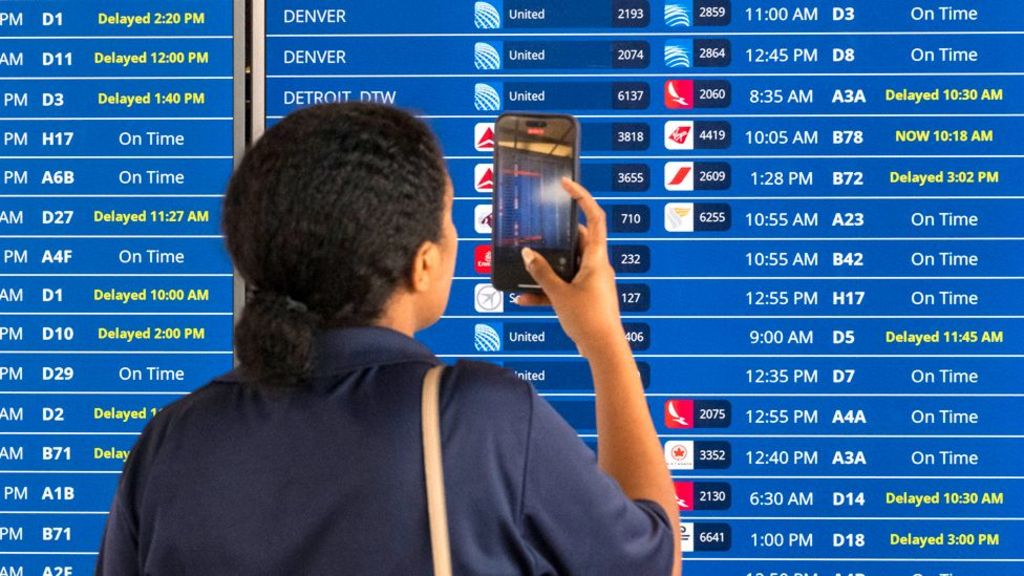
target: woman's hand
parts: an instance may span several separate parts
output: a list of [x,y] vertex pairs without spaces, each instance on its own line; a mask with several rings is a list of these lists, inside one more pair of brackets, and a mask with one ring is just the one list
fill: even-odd
[[556,274],[544,257],[534,250],[523,248],[522,255],[527,270],[542,289],[544,294],[520,294],[516,302],[523,306],[552,305],[566,334],[573,340],[584,357],[589,358],[593,355],[628,348],[621,320],[614,271],[608,259],[606,214],[589,192],[579,184],[563,177],[562,186],[577,203],[586,218],[587,226],[580,226],[581,266],[572,282],[566,282]]

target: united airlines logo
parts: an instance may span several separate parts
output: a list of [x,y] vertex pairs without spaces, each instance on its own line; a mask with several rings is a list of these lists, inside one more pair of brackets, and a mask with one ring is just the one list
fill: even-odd
[[664,16],[665,20],[665,24],[669,27],[688,27],[692,26],[691,16],[692,12],[692,2],[683,2],[677,1],[666,3]]
[[684,40],[672,40],[666,42],[664,51],[665,65],[669,68],[691,68],[692,41]]
[[497,89],[491,85],[483,83],[477,83],[475,87],[474,102],[474,106],[477,111],[486,112],[495,112],[500,110],[501,106],[501,97]]
[[500,10],[492,4],[488,2],[479,1],[474,4],[474,24],[477,29],[498,29],[501,25],[501,21]]
[[484,42],[476,42],[474,49],[474,64],[476,69],[482,71],[493,70],[497,70],[501,68],[501,57],[499,51],[494,45]]
[[500,352],[502,339],[497,329],[489,324],[476,324],[474,331],[474,346],[477,352]]

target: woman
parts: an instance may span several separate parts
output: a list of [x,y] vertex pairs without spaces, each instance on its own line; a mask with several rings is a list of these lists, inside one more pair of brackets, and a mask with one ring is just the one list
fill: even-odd
[[[424,124],[398,109],[368,104],[324,105],[296,112],[268,131],[247,154],[228,185],[222,225],[235,266],[253,291],[235,331],[240,367],[163,409],[145,429],[128,459],[108,520],[96,573],[104,575],[271,574],[430,574],[431,566],[419,416],[423,376],[439,359],[411,337],[438,320],[447,303],[458,241],[452,219],[453,192],[437,142]],[[523,260],[546,294],[521,296],[523,305],[553,304],[562,326],[591,365],[597,398],[599,459],[535,391],[510,371],[485,363],[461,361],[445,371],[440,394],[444,468],[454,573],[461,575],[560,574],[661,576],[679,572],[678,521],[674,493],[620,319],[612,269],[607,259],[604,214],[590,195],[578,185],[564,181],[586,216],[581,270],[572,284],[561,281],[539,254],[524,249]]]

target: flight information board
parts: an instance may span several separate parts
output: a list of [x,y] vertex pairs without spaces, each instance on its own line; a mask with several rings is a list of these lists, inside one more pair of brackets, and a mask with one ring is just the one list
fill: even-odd
[[232,268],[220,236],[220,203],[236,152],[244,141],[236,115],[244,53],[232,1],[92,1],[0,2],[0,574],[61,576],[92,573],[104,524],[124,461],[144,424],[159,408],[232,367],[231,338],[235,298]]
[[691,576],[771,575],[1002,576],[1024,573],[1024,462],[1021,451],[1024,285],[1022,154],[1024,150],[1024,16],[1015,3],[997,1],[867,0],[533,0],[326,2],[272,0],[261,6],[260,109],[270,124],[302,105],[359,100],[391,103],[417,110],[441,136],[456,191],[455,218],[461,238],[453,295],[444,319],[421,337],[446,358],[479,357],[503,364],[533,383],[590,444],[595,445],[594,398],[586,366],[548,311],[521,308],[489,286],[493,121],[503,111],[569,112],[579,116],[582,127],[582,181],[607,209],[626,332],[638,359],[681,507],[685,572]]

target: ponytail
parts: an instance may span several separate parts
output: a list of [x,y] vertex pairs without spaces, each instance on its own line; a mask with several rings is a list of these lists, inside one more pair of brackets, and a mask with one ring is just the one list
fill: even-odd
[[286,296],[263,290],[256,290],[246,304],[235,330],[235,343],[238,357],[244,368],[248,377],[260,383],[273,386],[294,387],[303,385],[308,378],[313,364],[315,336],[320,326],[319,317],[308,310],[306,306]]
[[441,239],[447,179],[441,151],[428,126],[408,113],[392,107],[366,103],[324,104],[296,111],[266,131],[247,152],[232,177],[225,195],[222,222],[226,245],[239,274],[254,291],[234,331],[237,356],[247,382],[274,387],[294,387],[306,384],[311,374],[318,335],[327,330],[371,325],[381,317],[394,292],[407,282],[416,253],[425,242]]

